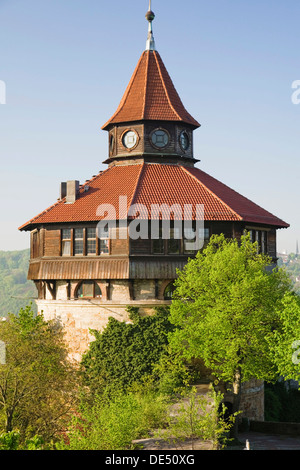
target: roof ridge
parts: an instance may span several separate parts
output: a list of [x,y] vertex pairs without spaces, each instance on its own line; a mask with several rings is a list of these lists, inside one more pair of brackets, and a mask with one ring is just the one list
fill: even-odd
[[139,184],[141,177],[142,174],[146,164],[144,163],[146,162],[142,162],[141,167],[137,180],[135,187],[135,189],[132,196],[130,203],[131,206],[136,196],[138,189]]
[[[218,180],[202,170],[198,168],[193,168],[203,173],[210,178],[214,179],[216,181],[223,186],[228,190],[234,193],[238,196],[242,198],[246,201],[252,205],[254,205],[258,208],[262,210],[271,217],[281,221],[281,219],[269,211],[262,207],[257,203],[253,201],[248,197],[245,196],[241,193],[240,192],[233,189],[231,187],[224,183]],[[244,217],[242,217],[242,220],[244,220]],[[232,211],[234,210],[230,208]],[[266,215],[263,216],[266,217]]]
[[[169,96],[169,95],[162,73],[159,62],[157,58],[157,55],[160,55],[155,51],[153,51],[155,59],[159,73],[167,99],[170,106],[175,114],[179,120],[182,120],[181,116],[179,114],[174,107]],[[171,81],[171,76],[170,79]]]
[[223,205],[239,218],[242,222],[243,218],[226,203],[209,188],[201,181],[194,175],[190,172],[189,173],[188,168],[181,166],[181,169],[187,173],[201,185],[214,197]]
[[[145,89],[144,96],[144,100],[142,114],[142,119],[146,118],[145,117],[146,106],[147,98],[148,80],[149,71],[150,57],[150,51],[148,51],[147,55],[146,53],[147,58],[146,71],[145,82],[144,91]],[[146,50],[145,52],[147,52]]]

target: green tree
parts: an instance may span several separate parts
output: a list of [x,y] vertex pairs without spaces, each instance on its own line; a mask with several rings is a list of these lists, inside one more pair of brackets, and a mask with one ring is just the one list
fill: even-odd
[[64,336],[60,327],[55,322],[46,322],[41,315],[36,317],[29,306],[19,311],[19,316],[9,315],[6,320],[0,322],[0,339],[5,345],[5,359],[4,364],[0,365],[0,425],[7,434],[18,429],[22,440],[37,434],[47,440],[51,439],[62,426],[75,401],[76,379],[76,373],[67,358],[67,351],[64,341]]
[[293,292],[286,292],[281,302],[276,305],[276,315],[279,317],[280,327],[274,329],[268,340],[273,360],[276,365],[278,376],[282,377],[286,380],[293,380],[300,381],[300,324],[299,320],[300,316],[300,297]]
[[[258,253],[257,244],[252,244],[247,236],[242,237],[241,242],[226,239],[221,235],[212,237],[207,247],[188,263],[179,275],[171,307],[170,321],[178,328],[169,336],[172,349],[179,352],[187,359],[198,358],[202,360],[207,368],[212,371],[216,378],[232,386],[234,395],[233,412],[240,412],[241,384],[253,378],[268,381],[276,379],[279,371],[274,359],[274,354],[269,346],[272,337],[273,350],[277,339],[274,335],[274,331],[281,330],[281,319],[282,303],[285,293],[291,290],[290,280],[282,269],[270,271],[271,259]],[[234,431],[236,436],[237,423]]]

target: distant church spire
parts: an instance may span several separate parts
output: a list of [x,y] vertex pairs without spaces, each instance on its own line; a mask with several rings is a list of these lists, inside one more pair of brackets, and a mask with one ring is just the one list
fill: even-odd
[[149,0],[149,8],[145,16],[146,16],[146,18],[149,23],[148,31],[148,35],[146,45],[146,50],[150,50],[154,51],[156,50],[155,46],[155,42],[153,34],[152,23],[155,17],[155,15],[151,9],[151,0]]

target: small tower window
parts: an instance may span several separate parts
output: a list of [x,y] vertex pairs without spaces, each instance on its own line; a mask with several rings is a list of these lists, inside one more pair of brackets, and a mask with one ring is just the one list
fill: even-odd
[[79,286],[77,290],[77,298],[89,299],[94,298],[100,298],[102,297],[102,293],[100,288],[98,284],[94,281],[83,281]]
[[182,131],[179,138],[180,145],[182,149],[182,150],[186,151],[189,147],[190,143],[189,142],[189,137],[186,131]]
[[137,145],[138,141],[138,137],[135,131],[128,131],[123,135],[122,142],[123,144],[126,148],[131,150],[132,149]]
[[170,138],[169,139],[169,135],[166,130],[160,129],[156,129],[158,130],[153,131],[150,138],[151,138],[151,142],[155,147],[160,149],[164,148],[168,145]]

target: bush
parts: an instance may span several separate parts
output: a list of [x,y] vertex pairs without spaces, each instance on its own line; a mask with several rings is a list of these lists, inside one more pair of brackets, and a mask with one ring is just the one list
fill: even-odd
[[104,395],[96,396],[92,405],[87,402],[83,402],[79,415],[74,417],[67,432],[67,442],[61,442],[57,447],[60,450],[127,450],[133,448],[132,441],[142,437],[147,437],[150,430],[165,423],[168,410],[168,404],[162,397],[150,391],[143,394],[137,392],[121,393],[117,394],[109,399]]
[[5,433],[0,434],[0,450],[45,450],[43,439],[39,435],[34,436],[30,439],[26,440],[25,444],[22,445],[21,441],[21,437],[19,431],[12,431]]
[[228,420],[226,416],[226,408],[222,402],[223,395],[212,390],[206,395],[198,395],[195,387],[185,393],[182,400],[172,414],[170,415],[168,428],[162,432],[158,432],[157,436],[176,447],[180,447],[180,442],[188,439],[192,441],[191,444],[192,450],[194,447],[194,440],[210,441],[214,449],[219,449],[224,446],[229,441],[228,434],[234,423],[236,415],[231,415]]
[[160,358],[165,352],[168,342],[168,333],[174,329],[168,319],[169,309],[159,308],[154,316],[140,316],[137,308],[129,308],[131,323],[127,323],[111,318],[103,332],[91,330],[95,338],[87,352],[83,357],[82,362],[83,378],[85,385],[89,386],[94,393],[101,394],[107,387],[113,392],[116,388],[124,392],[136,382],[140,382],[146,377],[151,375],[155,364],[159,362]]
[[272,384],[265,384],[265,421],[290,422],[300,422],[300,391],[294,388],[290,388],[288,382],[281,382],[283,381]]

